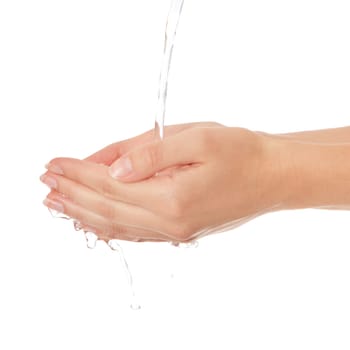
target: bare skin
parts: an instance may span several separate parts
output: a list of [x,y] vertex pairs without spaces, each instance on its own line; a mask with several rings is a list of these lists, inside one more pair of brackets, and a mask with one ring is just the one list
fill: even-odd
[[226,127],[216,123],[196,123],[166,127],[164,141],[155,141],[153,131],[106,147],[84,160],[68,158],[56,158],[49,162],[46,173],[40,178],[51,190],[44,202],[46,206],[64,213],[80,222],[105,240],[116,238],[137,241],[166,241],[185,242],[210,234],[232,229],[258,216],[272,211],[302,208],[350,209],[350,127],[288,134],[274,135],[237,128]]

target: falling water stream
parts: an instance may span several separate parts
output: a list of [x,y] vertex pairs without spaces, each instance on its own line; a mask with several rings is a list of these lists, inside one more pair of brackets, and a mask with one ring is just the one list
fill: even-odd
[[160,75],[159,81],[158,100],[157,108],[155,120],[155,133],[157,138],[163,139],[164,135],[164,124],[165,120],[166,106],[168,86],[168,81],[175,39],[179,21],[182,11],[184,0],[172,0],[170,10],[168,15],[166,24],[164,45],[163,60]]
[[[174,44],[179,21],[183,8],[184,0],[172,0],[166,23],[164,47],[163,59],[159,81],[158,100],[155,121],[155,137],[161,140],[164,138],[164,125],[166,109],[166,105],[168,86],[168,81]],[[139,310],[141,307],[137,300],[134,288],[133,278],[122,248],[118,240],[113,239],[108,242],[108,245],[112,251],[118,254],[127,278],[128,283],[131,293],[131,298],[130,307],[134,310]],[[87,247],[91,249],[94,249],[99,238],[96,234],[86,229],[77,221],[73,221],[74,227],[76,231],[84,231]],[[197,247],[198,243],[196,242],[192,242],[190,243],[170,243],[177,248],[186,248]],[[70,220],[70,218],[51,209],[50,212],[54,218],[58,218]]]

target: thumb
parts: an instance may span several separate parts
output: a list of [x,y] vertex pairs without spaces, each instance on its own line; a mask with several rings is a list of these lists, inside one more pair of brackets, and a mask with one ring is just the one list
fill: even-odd
[[135,149],[124,155],[112,164],[109,169],[109,172],[112,177],[121,181],[129,182],[142,180],[150,177],[163,170],[171,167],[187,165],[197,162],[196,156],[198,147],[193,147],[196,143],[192,141],[189,145],[189,141],[192,137],[186,137],[185,133],[181,133],[167,138],[163,139],[165,140],[151,142]]

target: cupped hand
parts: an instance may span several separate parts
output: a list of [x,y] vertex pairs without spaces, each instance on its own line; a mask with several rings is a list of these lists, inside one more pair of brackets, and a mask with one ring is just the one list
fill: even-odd
[[226,127],[213,123],[197,123],[166,128],[166,136],[164,140],[154,140],[153,132],[149,132],[136,138],[109,146],[84,160],[68,158],[56,158],[47,165],[48,171],[40,178],[52,189],[45,201],[46,205],[80,222],[104,240],[119,239],[138,241],[162,241],[185,242],[213,233],[228,230],[275,208],[278,203],[273,188],[277,171],[276,163],[272,160],[268,136],[243,129]]
[[[135,137],[108,145],[108,146],[85,158],[86,160],[97,163],[106,165],[110,165],[120,157],[125,154],[136,148],[144,145],[150,142],[152,142],[156,139],[155,130],[150,130]],[[195,123],[190,123],[184,124],[172,125],[165,127],[164,132],[164,137],[172,136],[178,133],[187,129],[198,127],[217,127],[222,125],[215,122],[199,122]]]

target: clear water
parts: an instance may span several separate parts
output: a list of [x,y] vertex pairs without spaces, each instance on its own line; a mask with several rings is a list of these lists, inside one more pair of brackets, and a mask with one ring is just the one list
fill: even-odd
[[[166,110],[166,106],[168,87],[168,82],[171,63],[177,30],[183,7],[184,3],[184,0],[172,0],[166,23],[164,46],[163,59],[159,81],[158,100],[155,122],[155,137],[161,140],[164,138],[164,129]],[[197,240],[189,243],[178,243],[172,242],[171,244],[176,247],[183,248],[196,248],[198,244]]]
[[[166,109],[166,105],[168,86],[168,81],[174,44],[179,21],[182,11],[184,0],[172,0],[166,23],[163,60],[159,80],[158,101],[155,122],[155,133],[156,137],[162,140],[164,137],[164,125]],[[113,239],[108,242],[110,249],[118,254],[126,276],[131,293],[131,297],[130,308],[133,310],[140,310],[141,307],[137,300],[134,288],[133,278],[122,248],[118,240]],[[77,232],[83,230],[85,235],[87,248],[92,249],[96,248],[97,243],[99,239],[95,233],[85,230],[82,224],[77,221],[73,221],[74,228]],[[194,248],[198,246],[197,240],[189,243],[170,243],[177,248]],[[69,220],[72,218],[50,209],[49,210],[51,214],[54,218]]]
[[[133,310],[140,310],[141,308],[140,304],[137,301],[136,295],[134,287],[133,278],[122,248],[119,242],[115,239],[113,239],[108,242],[108,245],[112,251],[116,252],[119,256],[122,266],[125,272],[128,284],[131,292],[131,296],[130,307]],[[77,231],[83,231],[85,236],[87,248],[91,249],[95,249],[100,238],[94,233],[85,229],[83,225],[78,221],[74,220],[73,223],[74,229]],[[57,219],[71,220],[71,218],[67,216],[52,209],[48,209],[52,216],[52,217]]]
[[199,246],[199,242],[195,240],[190,242],[185,243],[177,242],[171,242],[171,245],[177,248],[187,248],[185,249],[192,248],[197,248]]
[[167,19],[165,33],[164,49],[163,60],[160,75],[159,81],[158,100],[157,108],[155,120],[155,134],[159,139],[163,139],[164,135],[164,125],[166,109],[166,105],[168,86],[168,80],[171,62],[175,39],[179,21],[182,11],[184,0],[172,0],[169,13]]
[[83,227],[80,222],[76,221],[74,221],[73,224],[75,230],[78,231],[82,230],[83,228]]
[[109,247],[114,251],[117,252],[120,258],[121,263],[126,274],[127,279],[131,292],[131,297],[130,308],[134,310],[138,310],[141,309],[141,305],[138,303],[135,292],[133,278],[128,264],[123,251],[119,243],[116,239],[113,239],[108,242]]
[[49,208],[48,209],[50,213],[53,218],[58,218],[66,220],[70,220],[71,218],[62,213],[59,212]]
[[84,234],[85,234],[87,248],[91,249],[95,249],[97,244],[98,238],[98,236],[94,233],[84,230]]

